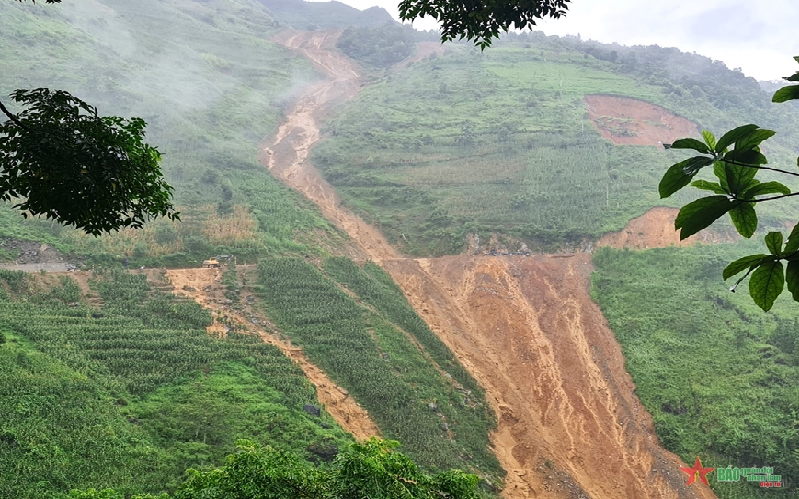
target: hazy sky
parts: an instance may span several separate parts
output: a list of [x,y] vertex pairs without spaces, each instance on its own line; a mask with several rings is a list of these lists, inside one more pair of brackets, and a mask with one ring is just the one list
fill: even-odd
[[[793,74],[799,67],[792,57],[799,54],[799,0],[572,0],[566,19],[542,21],[538,27],[548,35],[580,34],[584,39],[592,39],[604,42],[617,42],[627,45],[637,44],[676,47],[684,51],[695,52],[725,62],[729,68],[741,67],[746,75],[762,80],[774,80]],[[343,0],[346,4],[362,9],[377,5],[383,7],[396,18],[398,0]],[[428,19],[413,24],[422,29],[432,29],[436,25]]]

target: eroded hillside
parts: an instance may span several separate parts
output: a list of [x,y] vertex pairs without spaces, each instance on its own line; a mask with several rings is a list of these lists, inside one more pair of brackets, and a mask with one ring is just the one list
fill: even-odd
[[708,488],[686,487],[679,458],[659,447],[649,415],[637,399],[619,347],[587,289],[591,263],[589,254],[562,257],[478,257],[454,256],[431,259],[397,258],[397,253],[376,230],[342,207],[334,192],[307,160],[309,149],[319,137],[319,122],[331,97],[353,97],[356,92],[357,72],[352,63],[332,49],[335,33],[293,33],[281,38],[282,42],[310,57],[331,80],[308,88],[275,136],[265,147],[262,162],[279,178],[314,201],[328,218],[349,233],[367,255],[390,273],[418,312],[483,386],[499,421],[492,439],[499,460],[508,473],[503,494],[507,498],[546,497],[639,498],[714,497]]

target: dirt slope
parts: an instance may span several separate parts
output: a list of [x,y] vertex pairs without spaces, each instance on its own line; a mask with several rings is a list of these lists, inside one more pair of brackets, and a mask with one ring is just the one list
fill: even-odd
[[[621,351],[599,310],[589,297],[590,254],[579,254],[568,258],[542,257],[487,257],[459,256],[415,260],[405,259],[386,261],[384,265],[405,292],[415,308],[483,385],[500,422],[492,442],[508,474],[505,497],[548,497],[641,498],[713,497],[708,488],[686,487],[678,458],[658,447],[651,419],[634,394],[634,385],[625,370]],[[552,479],[547,460],[571,478]]]
[[374,260],[399,256],[395,249],[391,247],[380,232],[356,215],[340,208],[340,201],[336,193],[307,159],[311,148],[320,138],[320,118],[326,114],[332,106],[355,96],[359,87],[359,73],[355,63],[335,50],[335,42],[340,33],[329,31],[310,32],[286,32],[277,37],[276,41],[302,54],[312,60],[318,69],[328,76],[329,80],[309,86],[279,128],[275,136],[262,145],[260,161],[275,176],[317,204],[326,218],[338,226],[360,243],[366,256]]
[[664,108],[641,100],[618,96],[598,95],[588,95],[584,98],[589,117],[603,137],[610,140],[615,144],[644,145],[651,145],[656,146],[659,142],[670,143],[680,138],[698,136],[698,130],[696,125],[683,117],[677,116]]
[[313,59],[332,80],[309,87],[263,152],[262,161],[272,173],[319,205],[325,215],[349,233],[367,255],[382,265],[400,285],[413,306],[486,389],[488,400],[498,416],[498,427],[492,438],[497,456],[508,473],[503,496],[512,499],[533,497],[613,499],[714,498],[709,488],[697,485],[687,487],[679,459],[658,446],[651,419],[634,394],[634,385],[625,370],[621,349],[589,295],[590,254],[578,254],[563,258],[511,256],[455,256],[432,259],[400,259],[378,231],[341,207],[335,194],[306,160],[310,148],[319,137],[318,121],[334,98],[353,97],[357,68],[333,49],[335,33],[286,33],[279,41]]
[[[166,271],[166,279],[175,288],[175,292],[187,296],[213,312],[214,324],[209,327],[209,332],[223,335],[227,329],[225,324],[232,322],[246,327],[248,331],[261,337],[264,341],[277,347],[287,356],[296,362],[309,380],[316,388],[318,400],[345,431],[351,433],[356,439],[361,440],[381,434],[367,412],[351,397],[347,391],[336,384],[320,369],[305,358],[301,348],[292,345],[278,336],[273,325],[248,305],[248,300],[244,300],[235,307],[224,295],[224,288],[220,283],[223,272],[219,269],[175,269]],[[240,265],[237,269],[239,275],[249,269]]]
[[734,237],[707,229],[680,242],[678,231],[674,229],[674,222],[679,210],[674,208],[656,207],[639,217],[630,221],[622,231],[607,234],[599,240],[596,247],[607,246],[618,248],[642,249],[672,246],[687,246],[699,242],[708,244],[712,243],[729,242],[735,239]]

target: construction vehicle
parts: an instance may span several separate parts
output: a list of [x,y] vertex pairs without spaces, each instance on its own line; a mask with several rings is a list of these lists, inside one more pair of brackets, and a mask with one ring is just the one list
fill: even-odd
[[220,264],[216,257],[214,257],[203,261],[202,266],[204,268],[219,268]]
[[236,265],[236,260],[234,255],[217,255],[219,256],[212,257],[208,259],[203,261],[202,266],[204,268],[219,268],[223,262],[229,264]]

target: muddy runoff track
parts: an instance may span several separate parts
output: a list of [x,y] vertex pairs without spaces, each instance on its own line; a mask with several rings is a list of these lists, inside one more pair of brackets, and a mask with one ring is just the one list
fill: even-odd
[[[366,411],[348,393],[329,378],[327,374],[307,359],[300,348],[274,334],[275,327],[244,300],[234,308],[225,295],[225,287],[221,284],[222,270],[217,268],[198,268],[196,269],[174,269],[166,270],[165,280],[174,288],[174,292],[188,297],[212,312],[214,323],[207,328],[209,333],[224,336],[227,330],[227,324],[235,324],[258,336],[266,342],[278,348],[298,365],[316,389],[318,400],[339,425],[360,441],[380,434],[378,429]],[[237,266],[238,275],[256,269],[245,266]],[[252,318],[256,318],[258,325],[254,325]]]
[[502,496],[511,499],[535,497],[600,499],[713,498],[712,492],[704,485],[685,486],[687,476],[679,468],[685,465],[676,456],[659,447],[651,419],[634,394],[635,387],[625,370],[621,350],[596,304],[589,297],[589,276],[592,269],[590,255],[518,257],[452,256],[433,259],[402,259],[375,228],[341,207],[338,197],[307,159],[311,147],[319,138],[320,122],[331,106],[357,94],[358,72],[356,65],[334,49],[337,32],[286,32],[276,40],[310,58],[331,79],[310,86],[289,113],[275,136],[264,143],[260,161],[278,178],[316,203],[326,217],[350,235],[366,256],[382,266],[402,288],[410,303],[485,389],[488,402],[497,415],[498,427],[491,437],[495,452],[507,473]]

